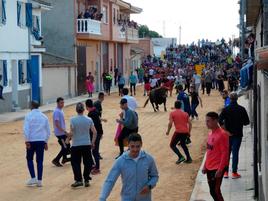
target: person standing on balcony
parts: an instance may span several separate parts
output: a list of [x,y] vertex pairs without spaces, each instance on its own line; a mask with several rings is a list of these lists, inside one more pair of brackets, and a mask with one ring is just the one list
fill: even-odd
[[131,97],[133,94],[133,89],[134,91],[134,97],[136,94],[136,89],[137,79],[136,74],[135,76],[132,70],[130,77],[129,75],[129,79],[130,87]]
[[85,19],[89,19],[91,15],[88,8],[87,10],[86,8],[85,14],[84,12],[84,17]]
[[80,12],[77,18],[79,19],[83,19],[83,12]]

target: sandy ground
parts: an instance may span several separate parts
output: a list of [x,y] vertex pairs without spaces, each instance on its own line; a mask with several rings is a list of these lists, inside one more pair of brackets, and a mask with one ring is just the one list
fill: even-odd
[[[23,121],[19,121],[11,123],[0,124],[0,150],[1,154],[0,165],[0,200],[3,201],[40,201],[44,200],[55,201],[66,201],[70,200],[75,201],[97,201],[99,196],[102,185],[114,161],[114,157],[118,155],[118,147],[115,147],[113,140],[116,127],[115,120],[119,113],[119,98],[116,93],[111,96],[106,98],[103,104],[104,111],[103,115],[108,121],[104,126],[104,137],[101,143],[101,155],[105,158],[101,162],[101,174],[93,177],[90,188],[71,189],[70,185],[73,181],[73,175],[71,165],[67,164],[60,168],[53,166],[51,161],[59,151],[59,146],[53,132],[49,141],[49,149],[45,154],[43,180],[43,188],[31,187],[26,187],[25,182],[29,177],[28,171],[25,158],[25,147],[22,132]],[[140,132],[143,137],[144,144],[143,148],[155,157],[160,177],[158,185],[153,191],[153,200],[160,201],[188,201],[193,188],[195,178],[204,154],[204,147],[207,134],[207,130],[205,126],[205,113],[212,110],[218,111],[222,105],[223,101],[218,92],[214,91],[210,97],[201,95],[204,107],[198,109],[200,120],[193,120],[192,143],[189,148],[193,159],[193,164],[175,165],[176,157],[169,147],[170,137],[165,135],[168,120],[168,116],[176,96],[167,99],[168,112],[164,112],[163,106],[160,106],[160,112],[154,113],[150,104],[144,109],[142,107],[145,101],[140,88],[136,97],[139,104],[138,112],[140,118],[139,122]],[[119,201],[121,187],[119,178],[108,200],[111,201]],[[64,108],[66,118],[66,122],[69,128],[69,120],[71,116],[75,114],[74,106]],[[50,120],[52,113],[47,113]]]

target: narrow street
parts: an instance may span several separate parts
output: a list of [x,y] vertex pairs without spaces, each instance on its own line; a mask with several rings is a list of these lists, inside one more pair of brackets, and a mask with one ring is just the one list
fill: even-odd
[[[53,201],[64,200],[83,201],[88,200],[93,201],[97,201],[103,183],[114,161],[115,156],[118,154],[118,147],[115,147],[113,139],[116,127],[115,120],[120,111],[119,106],[120,99],[117,93],[113,93],[110,97],[106,96],[103,105],[104,110],[103,115],[109,121],[104,124],[104,136],[101,142],[101,154],[104,158],[101,162],[101,174],[93,177],[90,188],[71,189],[70,185],[73,181],[73,175],[71,165],[67,164],[60,168],[53,166],[51,161],[59,151],[59,146],[53,132],[49,141],[49,149],[45,154],[43,180],[44,184],[43,188],[39,188],[35,187],[31,188],[25,186],[23,182],[27,180],[29,176],[26,164],[25,153],[25,148],[22,130],[23,121],[19,121],[10,123],[0,124],[0,150],[1,154],[0,167],[1,188],[0,189],[1,200],[5,201],[12,200],[29,201],[46,200]],[[169,146],[171,136],[166,136],[165,134],[168,121],[168,116],[176,96],[169,98],[167,104],[168,112],[164,112],[163,105],[160,106],[160,112],[154,113],[150,103],[146,108],[142,108],[146,98],[142,96],[142,91],[140,87],[136,97],[138,101],[139,107],[137,111],[139,114],[139,121],[140,133],[143,137],[143,149],[149,152],[155,157],[159,172],[160,177],[159,182],[153,193],[154,200],[159,201],[188,201],[191,195],[197,172],[200,167],[203,157],[205,151],[204,147],[207,134],[207,130],[205,126],[205,114],[209,111],[218,111],[224,102],[214,89],[211,96],[201,95],[203,102],[204,108],[198,108],[200,119],[193,121],[193,129],[191,135],[192,143],[189,148],[193,159],[193,164],[175,165],[176,158]],[[119,179],[108,201],[118,201],[120,193],[121,185]],[[76,114],[73,106],[64,109],[66,121],[69,128],[69,120],[71,116]],[[51,112],[47,114],[50,120],[52,130]]]

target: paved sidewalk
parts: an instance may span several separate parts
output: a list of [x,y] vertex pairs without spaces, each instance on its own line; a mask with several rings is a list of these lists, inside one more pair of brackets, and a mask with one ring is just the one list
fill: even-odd
[[[0,114],[0,123],[4,123],[21,120],[24,119],[25,115],[31,110],[29,109],[25,109],[17,112],[12,112]],[[65,101],[65,106],[69,106],[74,105],[79,102],[83,102],[87,100],[88,99],[88,95],[81,95],[83,96],[79,96],[63,100]],[[43,112],[47,112],[52,111],[55,109],[56,105],[56,103],[50,103],[52,104],[48,104],[40,106],[40,110]],[[98,93],[99,92],[95,93],[94,92],[92,99],[95,100],[97,99]],[[111,93],[113,93],[117,92],[117,88],[112,88],[111,91]]]
[[[244,127],[244,135],[241,146],[239,154],[239,167],[238,172],[241,174],[242,178],[238,179],[231,179],[229,176],[229,179],[223,179],[222,188],[222,193],[225,201],[253,201],[254,190],[253,177],[253,138],[250,126],[246,126],[248,127]],[[190,201],[214,201],[210,195],[206,177],[207,176],[202,174],[203,163],[198,173],[195,184]],[[248,100],[244,96],[239,99],[239,103],[247,109],[248,107]],[[231,163],[230,166],[231,168]]]

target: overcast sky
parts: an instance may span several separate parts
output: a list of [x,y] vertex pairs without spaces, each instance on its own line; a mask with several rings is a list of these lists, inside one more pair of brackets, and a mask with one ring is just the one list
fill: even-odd
[[135,6],[142,8],[143,12],[139,14],[132,15],[131,18],[141,24],[148,25],[149,28],[156,31],[166,37],[174,37],[179,38],[179,27],[182,26],[181,42],[184,44],[193,42],[203,38],[214,41],[223,37],[228,40],[230,38],[234,35],[238,37],[239,32],[236,25],[239,24],[239,9],[238,0],[163,0],[165,1],[157,0],[124,0]]

